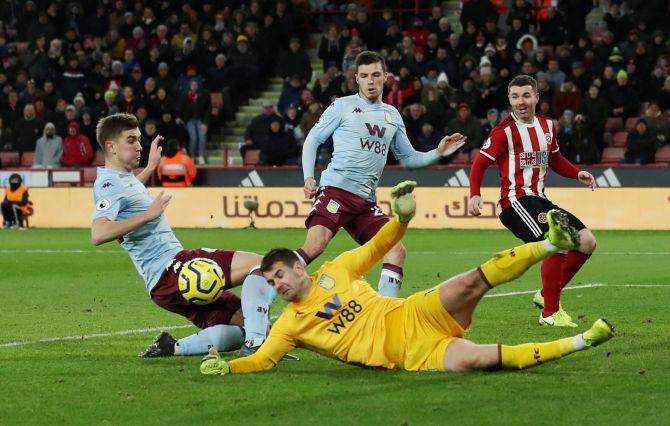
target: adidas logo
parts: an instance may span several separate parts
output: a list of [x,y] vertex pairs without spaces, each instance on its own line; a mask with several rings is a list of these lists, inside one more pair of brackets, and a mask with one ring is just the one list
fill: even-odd
[[356,107],[352,112],[353,113],[362,113],[362,110],[360,108]]
[[596,178],[596,183],[598,187],[620,187],[622,186],[619,180],[615,174],[612,168],[608,168],[603,172],[602,176]]
[[448,179],[444,186],[457,187],[469,187],[470,185],[469,179],[464,169],[459,169],[455,175]]
[[248,176],[241,181],[240,186],[245,187],[261,187],[265,186],[259,174],[254,170],[249,173]]

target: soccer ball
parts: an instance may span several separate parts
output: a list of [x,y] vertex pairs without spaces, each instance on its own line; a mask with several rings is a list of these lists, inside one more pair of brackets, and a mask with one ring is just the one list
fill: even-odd
[[197,305],[206,305],[211,303],[218,299],[224,290],[225,279],[221,267],[213,260],[206,258],[195,258],[183,264],[179,274],[178,283],[178,287],[181,294],[187,301]]

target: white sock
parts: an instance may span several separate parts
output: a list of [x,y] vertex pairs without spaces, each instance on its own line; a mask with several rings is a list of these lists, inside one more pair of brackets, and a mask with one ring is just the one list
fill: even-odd
[[543,246],[547,252],[551,253],[555,253],[559,251],[560,249],[551,243],[548,239],[544,239],[543,242],[542,240]]
[[267,331],[269,324],[269,313],[270,305],[276,295],[276,291],[272,288],[261,274],[259,269],[254,269],[245,279],[242,285],[241,298],[242,309],[244,318],[244,325],[247,341],[254,339],[266,339]]
[[307,266],[307,264],[306,260],[302,257],[298,251],[294,251],[295,256],[296,255],[303,266]]
[[589,348],[584,339],[583,333],[581,333],[573,337],[573,345],[576,351],[584,350]]
[[378,285],[378,291],[380,295],[388,297],[398,297],[403,278],[402,275],[394,271],[384,268],[382,268],[380,277]]
[[244,342],[244,334],[239,326],[220,324],[206,328],[195,334],[179,339],[175,345],[175,355],[179,355],[184,356],[189,355],[206,354],[211,347],[215,347],[218,351],[225,352],[240,348]]

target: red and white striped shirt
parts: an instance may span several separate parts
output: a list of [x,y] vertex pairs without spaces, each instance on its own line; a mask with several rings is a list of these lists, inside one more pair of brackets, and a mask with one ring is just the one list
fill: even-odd
[[511,114],[492,130],[488,139],[484,142],[478,160],[482,160],[482,156],[490,161],[476,161],[471,174],[471,194],[478,195],[484,170],[473,179],[476,165],[480,169],[484,169],[494,162],[498,163],[499,172],[501,180],[501,190],[499,204],[500,211],[505,210],[513,202],[522,197],[532,195],[545,198],[544,191],[547,172],[550,166],[560,174],[567,177],[576,178],[579,171],[566,160],[559,152],[559,148],[556,138],[557,129],[554,122],[546,117],[536,115],[530,124],[519,121]]

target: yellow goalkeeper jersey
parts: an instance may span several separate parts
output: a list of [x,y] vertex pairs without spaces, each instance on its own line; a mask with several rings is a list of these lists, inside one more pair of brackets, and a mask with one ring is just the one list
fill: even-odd
[[267,339],[254,355],[230,361],[230,367],[234,374],[272,369],[284,355],[296,347],[302,347],[345,362],[391,369],[398,365],[397,345],[393,344],[399,331],[387,330],[386,317],[388,313],[402,306],[404,300],[380,296],[362,276],[395,245],[404,235],[407,225],[393,218],[365,245],[342,254],[332,261],[325,263],[312,277],[312,289],[304,300],[289,303],[273,326]]

